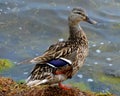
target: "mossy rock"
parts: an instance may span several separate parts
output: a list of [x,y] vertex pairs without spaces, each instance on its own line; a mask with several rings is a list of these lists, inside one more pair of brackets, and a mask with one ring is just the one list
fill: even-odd
[[14,65],[13,64],[10,60],[6,59],[0,59],[0,71],[2,71],[10,68]]

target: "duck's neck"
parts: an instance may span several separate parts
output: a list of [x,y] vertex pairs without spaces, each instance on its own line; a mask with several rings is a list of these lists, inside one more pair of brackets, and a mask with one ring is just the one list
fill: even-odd
[[83,45],[88,45],[88,41],[86,35],[79,24],[75,24],[77,25],[69,25],[69,36],[68,40],[77,42]]

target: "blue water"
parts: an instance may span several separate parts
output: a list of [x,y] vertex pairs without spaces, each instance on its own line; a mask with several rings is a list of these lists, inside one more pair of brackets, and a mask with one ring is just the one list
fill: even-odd
[[[54,43],[60,39],[67,39],[68,35],[68,31],[67,18],[71,9],[75,7],[79,6],[85,9],[89,16],[90,17],[99,23],[96,25],[92,25],[82,22],[81,25],[86,33],[89,40],[90,53],[83,67],[80,71],[72,80],[76,82],[81,82],[88,83],[89,87],[94,91],[108,91],[112,92],[116,94],[120,94],[119,89],[120,91],[120,84],[114,85],[116,84],[104,84],[95,78],[97,76],[93,73],[100,73],[101,71],[105,74],[109,76],[113,76],[113,78],[120,78],[120,41],[120,1],[118,0],[48,0],[0,0],[0,58],[4,58],[9,59],[16,64],[17,63],[25,60],[30,59],[42,54],[48,47],[50,45]],[[4,76],[11,77],[15,80],[19,80],[27,78],[28,75],[34,65],[29,64],[27,65],[20,65],[13,68],[0,74]],[[112,86],[117,86],[114,88],[110,87]],[[89,70],[92,70],[91,74]]]

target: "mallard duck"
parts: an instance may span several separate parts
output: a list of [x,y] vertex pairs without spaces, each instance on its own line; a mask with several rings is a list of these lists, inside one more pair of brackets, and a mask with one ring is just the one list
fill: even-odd
[[84,63],[85,59],[88,54],[88,40],[86,36],[86,35],[82,29],[79,24],[79,22],[83,21],[87,22],[91,24],[96,24],[96,22],[88,17],[85,12],[82,8],[73,8],[68,18],[69,30],[69,36],[67,41],[62,41],[52,45],[46,50],[42,56],[35,57],[35,58],[31,60],[31,62],[36,64],[30,75],[26,81],[26,84],[29,86],[45,85],[49,85],[58,84],[61,88],[66,89],[66,88],[61,82],[66,80],[72,78],[73,75],[78,72],[78,71],[82,66]]

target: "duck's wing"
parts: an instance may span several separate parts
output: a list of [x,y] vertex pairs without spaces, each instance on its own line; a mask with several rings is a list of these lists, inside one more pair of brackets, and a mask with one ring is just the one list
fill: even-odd
[[36,63],[42,64],[47,62],[51,60],[57,59],[61,57],[63,57],[63,58],[67,55],[71,54],[74,50],[73,51],[74,47],[70,46],[68,46],[67,42],[60,42],[56,44],[50,46],[46,52],[45,50],[45,53],[41,56],[36,57],[34,58],[29,62],[37,64]]

